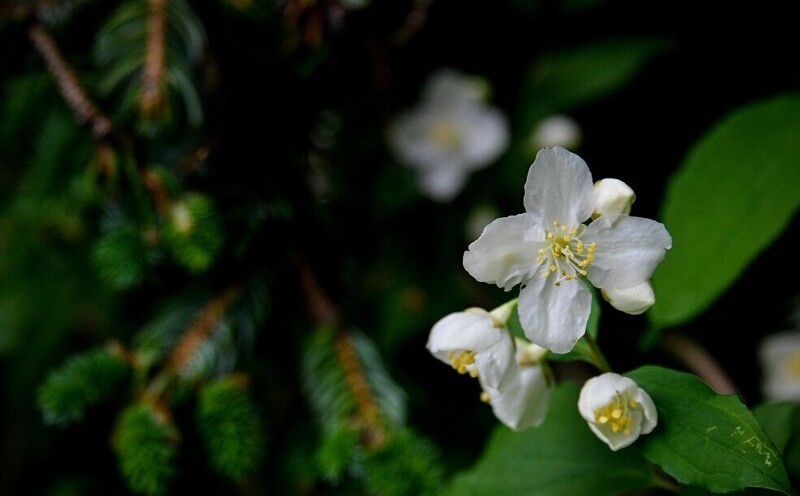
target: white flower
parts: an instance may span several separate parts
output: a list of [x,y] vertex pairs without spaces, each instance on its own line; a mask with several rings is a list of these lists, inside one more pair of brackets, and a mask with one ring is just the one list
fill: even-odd
[[438,321],[432,328],[426,347],[438,359],[450,365],[460,373],[480,378],[487,388],[499,389],[511,374],[515,356],[515,349],[513,339],[505,327],[508,316],[503,314],[507,304],[490,313],[478,308],[450,314]]
[[610,303],[616,309],[632,315],[638,315],[644,312],[652,306],[655,302],[655,295],[652,286],[649,281],[627,288],[615,288],[603,289],[601,292],[604,299]]
[[482,97],[486,92],[485,87],[471,78],[447,69],[433,76],[425,89],[422,102],[415,108],[401,115],[390,125],[388,134],[390,146],[402,162],[417,172],[419,186],[423,193],[437,201],[444,202],[450,201],[462,188],[469,174],[490,164],[498,158],[508,144],[509,132],[506,118],[499,110],[484,103]]
[[785,332],[768,336],[762,341],[759,351],[759,356],[763,369],[763,375],[762,392],[767,399],[778,401],[800,401],[800,332]]
[[642,434],[648,434],[656,427],[658,419],[656,408],[650,396],[631,379],[612,373],[605,373],[587,381],[581,391],[578,403],[579,412],[594,433],[614,451],[630,445]]
[[569,149],[574,149],[578,147],[582,140],[582,131],[577,122],[568,116],[559,114],[555,114],[544,119],[538,124],[531,135],[530,141],[535,150],[547,147],[559,146]]
[[652,220],[620,214],[605,214],[587,225],[583,224],[594,213],[596,203],[591,174],[585,162],[578,156],[562,148],[541,149],[529,170],[524,195],[525,213],[497,219],[487,226],[480,237],[469,246],[463,257],[464,268],[478,281],[495,284],[508,291],[518,284],[522,286],[519,298],[519,317],[526,335],[530,340],[557,353],[567,353],[584,334],[591,307],[591,293],[584,280],[601,289],[629,288],[647,282],[671,245],[671,238],[663,225]]

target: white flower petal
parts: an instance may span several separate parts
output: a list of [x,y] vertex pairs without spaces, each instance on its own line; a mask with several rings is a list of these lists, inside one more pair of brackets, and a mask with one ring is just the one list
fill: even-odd
[[769,400],[780,401],[800,401],[800,332],[784,332],[770,335],[761,342],[758,355],[763,369],[763,380],[762,387],[764,396]]
[[658,264],[663,260],[666,250],[672,247],[672,239],[663,224],[644,218],[613,214],[601,216],[587,227],[581,239],[587,244],[597,242],[596,258],[588,268],[587,278],[598,288],[624,288],[633,286],[649,280]]
[[463,187],[466,181],[467,175],[466,170],[450,165],[444,165],[437,168],[422,170],[419,174],[417,178],[420,190],[427,196],[435,201],[443,203],[451,201]]
[[627,288],[620,288],[602,289],[602,296],[616,309],[632,315],[638,315],[644,312],[652,306],[655,302],[655,295],[652,286],[649,281]]
[[459,121],[464,133],[463,153],[465,161],[465,167],[472,170],[487,166],[496,160],[507,147],[509,140],[509,127],[505,115],[496,108],[483,106],[475,108],[468,112],[462,112]]
[[518,214],[518,215],[500,218],[489,224],[478,239],[470,244],[463,257],[463,264],[468,273],[481,282],[492,283],[508,291],[513,287],[526,281],[531,277],[537,268],[536,259],[538,249],[544,236],[544,232],[537,217],[530,214]]
[[518,308],[520,321],[526,336],[536,344],[560,354],[569,352],[584,334],[591,309],[591,293],[584,283],[579,280],[564,281],[557,287],[554,282],[554,276],[545,279],[539,271],[520,292]]
[[595,204],[593,217],[598,217],[602,215],[615,214],[629,214],[632,206],[636,198],[634,191],[625,183],[617,179],[608,178],[600,180],[595,183],[593,188],[595,199]]
[[503,329],[494,329],[495,332],[503,337],[496,344],[487,349],[478,353],[475,360],[475,364],[478,370],[480,378],[487,387],[495,389],[503,388],[507,384],[510,377],[514,370],[514,364],[515,352],[513,338],[507,330]]
[[431,104],[440,106],[470,104],[479,103],[485,99],[489,89],[487,83],[478,77],[468,76],[453,68],[443,68],[431,75],[426,82],[422,91],[422,98]]
[[524,203],[526,211],[537,215],[546,223],[557,221],[564,225],[576,226],[590,217],[594,208],[593,184],[591,174],[584,160],[577,155],[559,147],[541,149],[529,170],[525,185]]
[[520,430],[539,425],[544,421],[549,405],[551,389],[541,366],[518,366],[513,369],[514,373],[506,386],[499,391],[487,388],[492,408],[496,417],[507,426],[515,430]]
[[537,125],[530,138],[531,144],[537,149],[558,146],[568,149],[574,149],[580,144],[583,134],[579,125],[575,120],[568,116],[560,114],[555,114],[544,119]]
[[474,313],[456,312],[448,315],[438,321],[431,330],[426,347],[434,355],[445,363],[450,363],[447,354],[452,351],[469,350],[479,353],[497,344],[502,338],[502,332],[498,329],[494,328],[491,316],[487,313]]

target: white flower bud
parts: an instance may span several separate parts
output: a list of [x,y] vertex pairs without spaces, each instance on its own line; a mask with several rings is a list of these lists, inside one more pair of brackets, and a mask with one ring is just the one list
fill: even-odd
[[615,373],[605,373],[587,381],[583,387],[579,396],[578,407],[581,416],[587,421],[590,428],[600,440],[607,444],[613,452],[630,445],[642,434],[648,434],[656,427],[658,419],[656,408],[650,396],[631,379]]
[[602,215],[611,214],[629,214],[636,197],[633,190],[625,183],[617,179],[607,178],[596,182],[593,189],[595,198],[595,208],[592,216],[593,220]]
[[601,289],[602,297],[611,304],[616,309],[632,315],[638,315],[649,309],[655,302],[655,295],[652,287],[648,280],[645,282],[631,287],[625,288]]

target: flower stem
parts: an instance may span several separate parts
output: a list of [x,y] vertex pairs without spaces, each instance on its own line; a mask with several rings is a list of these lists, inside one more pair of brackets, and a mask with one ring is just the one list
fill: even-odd
[[589,357],[594,365],[602,372],[609,372],[612,370],[605,357],[594,339],[589,334],[585,334],[584,338],[590,350],[591,354]]

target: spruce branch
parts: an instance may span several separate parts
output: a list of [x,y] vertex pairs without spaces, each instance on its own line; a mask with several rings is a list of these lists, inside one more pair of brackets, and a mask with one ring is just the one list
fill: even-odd
[[194,322],[185,332],[174,348],[167,362],[169,369],[177,373],[181,373],[187,365],[196,351],[210,336],[212,332],[231,304],[241,294],[241,288],[239,284],[234,284],[224,290],[210,301],[202,310]]
[[139,103],[141,115],[146,119],[150,119],[163,113],[166,107],[166,102],[164,93],[166,69],[166,23],[167,0],[148,0],[147,38],[145,60],[141,78],[141,89]]
[[361,434],[364,445],[368,448],[376,449],[383,445],[387,438],[376,399],[350,335],[343,327],[338,309],[320,286],[309,264],[301,256],[296,256],[302,290],[313,322],[318,326],[329,326],[335,331],[334,344],[337,357],[345,374],[345,381],[356,402],[356,411],[354,421]]
[[73,69],[68,62],[49,31],[40,22],[32,22],[27,31],[29,39],[44,61],[55,82],[58,89],[67,104],[73,112],[78,122],[89,127],[94,138],[100,141],[107,139],[114,129],[111,121],[89,97]]

